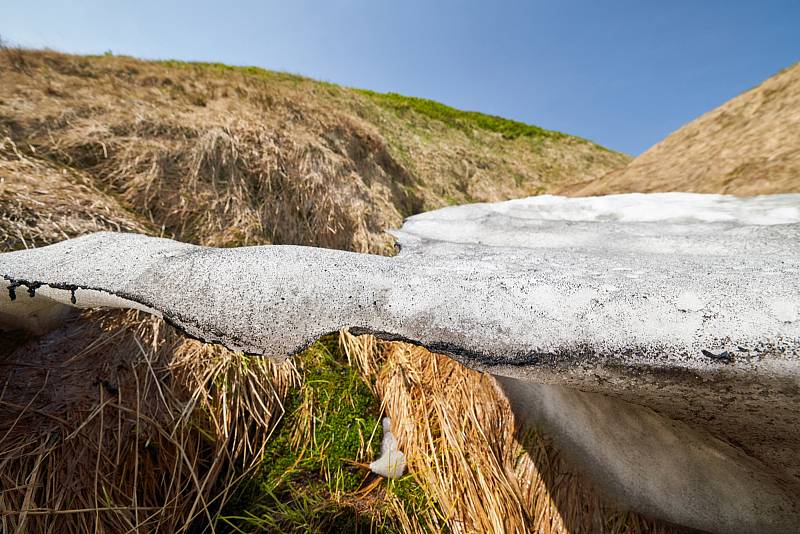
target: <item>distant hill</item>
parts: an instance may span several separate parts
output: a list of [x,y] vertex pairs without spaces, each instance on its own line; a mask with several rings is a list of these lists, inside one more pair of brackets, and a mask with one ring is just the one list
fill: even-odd
[[729,193],[741,195],[749,195],[800,191],[800,62],[786,69],[754,88],[742,94],[684,126],[633,160],[627,167],[613,171],[601,178],[563,188],[562,192],[577,196],[627,192],[680,191]]
[[393,244],[383,229],[400,226],[403,217],[449,204],[500,200],[551,191],[561,184],[596,178],[627,163],[630,158],[580,138],[489,115],[461,111],[433,101],[347,88],[294,75],[249,67],[169,61],[155,62],[111,55],[87,57],[6,48],[0,54],[0,219],[4,220],[0,249],[39,245],[99,229],[136,229],[209,245],[226,246],[269,243],[302,244],[370,252],[388,252]]

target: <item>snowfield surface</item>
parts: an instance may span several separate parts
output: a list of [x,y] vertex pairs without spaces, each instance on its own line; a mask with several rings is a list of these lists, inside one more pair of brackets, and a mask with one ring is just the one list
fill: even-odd
[[772,195],[757,197],[743,198],[726,195],[683,193],[661,193],[643,194],[635,193],[579,198],[569,198],[550,195],[544,195],[498,203],[465,205],[446,208],[416,216],[413,220],[463,220],[464,215],[491,212],[527,219],[596,222],[604,221],[635,222],[647,222],[664,221],[673,223],[686,222],[731,222],[748,225],[768,225],[800,222],[800,209],[796,195]]
[[[722,479],[726,488],[741,482],[741,496],[715,508],[708,490],[695,483],[698,493],[679,489],[687,482],[670,474],[681,470],[666,457],[663,477],[676,479],[675,492],[655,498],[653,487],[629,494],[615,490],[620,501],[658,516],[707,530],[727,531],[721,518],[728,517],[734,530],[768,511],[772,522],[753,523],[755,531],[777,531],[798,518],[800,386],[800,194],[744,198],[667,192],[572,199],[544,196],[506,202],[451,207],[409,218],[395,235],[402,252],[392,258],[297,246],[272,246],[213,249],[133,234],[98,233],[43,248],[0,254],[0,268],[6,288],[0,300],[0,324],[43,331],[64,316],[70,307],[134,307],[158,314],[190,335],[246,352],[281,357],[297,352],[321,335],[343,328],[411,341],[452,356],[469,366],[521,381],[560,385],[649,408],[688,425],[686,441],[714,448],[720,439],[741,444],[750,454],[744,461],[731,449],[721,454],[745,471],[737,480]],[[698,512],[688,520],[670,515],[681,499]],[[586,451],[575,460],[593,470]],[[705,478],[737,470],[723,466]],[[564,444],[581,437],[571,431]],[[549,393],[547,399],[573,398]],[[638,473],[647,468],[644,456]]]

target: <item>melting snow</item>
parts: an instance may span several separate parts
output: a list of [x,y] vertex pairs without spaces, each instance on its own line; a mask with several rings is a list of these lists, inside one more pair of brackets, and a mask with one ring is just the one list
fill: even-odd
[[477,214],[491,213],[509,215],[518,218],[554,221],[569,221],[596,222],[600,221],[643,222],[667,221],[672,222],[733,222],[741,224],[758,225],[790,224],[800,222],[800,207],[797,203],[797,195],[769,195],[745,198],[728,195],[669,192],[644,194],[638,193],[576,198],[547,195],[537,196],[497,203],[482,203],[450,207],[415,216],[414,219],[461,220],[465,209],[470,209]]
[[369,465],[370,469],[377,474],[389,478],[398,478],[402,476],[406,468],[406,461],[405,456],[402,452],[398,450],[397,442],[390,429],[391,425],[390,418],[386,417],[382,419],[383,437],[381,445],[381,456]]

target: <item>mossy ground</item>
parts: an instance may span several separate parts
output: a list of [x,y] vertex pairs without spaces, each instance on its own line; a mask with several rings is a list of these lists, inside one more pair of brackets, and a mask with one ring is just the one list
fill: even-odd
[[285,402],[285,415],[269,442],[259,473],[245,484],[222,513],[228,530],[238,532],[389,532],[401,530],[386,498],[395,495],[409,515],[421,507],[431,505],[424,493],[411,476],[389,481],[380,478],[370,472],[366,465],[379,455],[382,437],[380,401],[355,368],[349,366],[336,337],[332,335],[322,338],[297,357],[303,385],[291,392]]

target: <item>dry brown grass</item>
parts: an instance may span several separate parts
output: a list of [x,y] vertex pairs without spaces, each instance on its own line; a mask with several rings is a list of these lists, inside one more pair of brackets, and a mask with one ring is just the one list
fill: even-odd
[[[358,91],[278,73],[187,64],[163,64],[118,57],[83,58],[48,52],[17,51],[14,58],[0,53],[0,135],[15,143],[24,158],[48,160],[73,170],[168,236],[218,246],[275,243],[303,244],[368,252],[388,252],[392,246],[383,229],[399,226],[404,216],[456,202],[498,200],[542,192],[564,180],[595,177],[624,164],[628,158],[570,136],[554,139],[505,139],[498,133],[450,128],[423,115],[384,108]],[[25,59],[26,70],[15,69],[13,59],[20,55]]]
[[[301,136],[289,134],[285,139],[276,139],[274,130],[242,118],[242,122],[225,120],[225,125],[199,126],[191,138],[131,140],[112,137],[103,141],[105,134],[88,125],[88,131],[72,131],[53,147],[51,156],[73,166],[75,157],[90,160],[100,144],[110,155],[93,163],[88,171],[119,196],[124,202],[181,239],[216,246],[230,246],[269,243],[309,244],[322,247],[354,249],[363,252],[385,252],[391,246],[379,227],[387,215],[373,217],[375,209],[368,205],[369,194],[359,187],[360,178],[352,174],[347,162],[323,147],[295,141]],[[393,203],[387,201],[385,206],[390,218],[400,220]],[[372,172],[386,174],[383,169],[376,167]],[[341,135],[358,135],[351,131],[343,131]]]
[[612,172],[598,180],[578,184],[564,188],[562,192],[577,196],[630,192],[679,191],[749,195],[800,192],[800,63],[797,63],[748,91],[682,127],[632,161],[627,167]]
[[634,514],[616,511],[603,500],[585,479],[570,470],[553,447],[538,433],[517,426],[509,406],[489,375],[468,369],[451,359],[405,343],[377,341],[373,336],[355,337],[343,331],[340,338],[351,362],[365,375],[374,379],[400,447],[408,458],[410,473],[437,505],[438,515],[431,509],[427,515],[414,518],[415,523],[435,532],[445,528],[453,532],[512,532],[561,533],[606,532],[612,533],[675,532],[679,530]]
[[[6,532],[180,532],[198,525],[214,525],[217,511],[238,483],[255,466],[277,419],[282,414],[281,401],[290,387],[297,387],[297,373],[290,360],[280,365],[183,338],[157,319],[134,312],[87,312],[61,329],[36,340],[19,339],[2,359],[0,409],[0,455],[1,463],[0,523]],[[354,337],[343,331],[340,339],[350,359],[381,397],[415,479],[436,506],[423,509],[424,514],[412,516],[394,493],[380,493],[383,510],[388,507],[405,532],[441,531],[474,532],[668,532],[666,528],[633,515],[610,511],[579,475],[573,474],[540,436],[516,429],[509,407],[488,376],[468,369],[449,359],[406,344],[379,342],[370,336]]]
[[0,139],[0,242],[0,250],[4,251],[21,247],[30,248],[104,229],[119,231],[144,232],[146,227],[132,214],[126,213],[117,201],[93,187],[90,180],[76,172],[39,159],[26,157],[9,138]]
[[258,463],[270,431],[282,413],[281,400],[289,387],[296,386],[296,375],[291,362],[278,365],[264,359],[247,357],[178,336],[160,320],[131,312],[88,312],[43,337],[29,340],[18,339],[11,347],[6,337],[0,367],[0,526],[3,532],[107,532],[184,532],[197,525],[214,525],[215,513],[244,474]]

